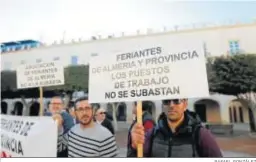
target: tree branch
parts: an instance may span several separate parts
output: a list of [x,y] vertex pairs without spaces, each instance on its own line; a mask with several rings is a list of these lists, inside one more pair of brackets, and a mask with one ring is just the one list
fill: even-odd
[[112,116],[113,118],[115,131],[119,130],[118,129],[117,120],[116,116],[117,112],[117,109],[118,103],[111,103],[112,107]]

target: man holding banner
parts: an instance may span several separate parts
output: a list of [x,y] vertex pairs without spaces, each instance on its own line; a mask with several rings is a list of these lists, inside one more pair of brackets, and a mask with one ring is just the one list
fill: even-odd
[[[65,133],[69,131],[74,125],[73,119],[71,115],[64,110],[64,103],[61,97],[57,96],[56,96],[52,98],[50,104],[49,103],[49,108],[50,112],[48,112],[44,115],[50,116],[54,116],[52,117],[55,118],[55,115],[58,114],[62,116],[63,122],[62,121]],[[58,144],[58,152],[57,157],[66,157],[68,156],[67,149],[65,146],[59,143]]]
[[172,100],[163,100],[162,102],[164,107],[165,113],[159,120],[157,126],[156,126],[145,134],[144,131],[144,127],[140,124],[135,124],[132,131],[131,136],[133,150],[129,150],[132,152],[129,154],[136,158],[137,154],[136,148],[138,144],[144,144],[144,156],[147,157],[223,157],[220,149],[211,133],[207,129],[202,126],[200,121],[194,113],[187,111],[187,99],[174,99]]
[[[124,47],[116,52],[112,49],[108,51],[100,52],[91,56],[90,60],[89,91],[89,97],[90,103],[128,102],[132,102],[137,101],[137,122],[133,128],[131,135],[133,149],[131,150],[134,156],[143,157],[143,151],[145,156],[156,157],[186,157],[196,156],[217,157],[221,156],[220,150],[212,136],[206,129],[202,127],[196,117],[187,111],[187,98],[200,98],[209,96],[209,91],[203,42],[191,39],[185,39],[177,43],[177,40],[163,35],[127,40],[121,44],[117,41],[113,46],[116,47],[120,46],[124,43]],[[148,100],[162,100],[166,111],[165,115],[161,118],[153,130],[148,133],[145,141],[142,114],[142,102]],[[190,77],[192,73],[194,77]],[[145,142],[145,146],[141,145]],[[194,140],[198,137],[199,140]]]
[[[151,129],[155,126],[155,122],[152,116],[148,111],[149,111],[149,106],[147,102],[142,102],[142,121],[144,129],[145,132]],[[133,157],[132,151],[130,150],[132,150],[131,141],[131,131],[133,127],[137,122],[137,104],[138,103],[134,102],[133,113],[135,116],[135,118],[129,129],[128,133],[127,152],[127,157]],[[130,154],[131,152],[131,156]]]

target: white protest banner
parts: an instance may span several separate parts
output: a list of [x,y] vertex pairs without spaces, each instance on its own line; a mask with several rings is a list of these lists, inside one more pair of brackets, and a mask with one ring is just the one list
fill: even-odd
[[1,151],[1,156],[6,157],[56,157],[57,153],[57,125],[51,117],[31,117],[17,116],[1,115],[1,146],[0,153]]
[[49,86],[62,85],[64,84],[64,69],[60,62],[56,61],[57,62],[46,62],[42,63],[32,64],[23,65],[18,68],[17,69],[17,85],[18,89],[28,88],[41,87]]
[[148,40],[146,38],[138,40],[134,39],[131,41],[136,41],[131,45],[127,42],[127,48],[123,47],[123,48],[116,47],[118,52],[110,52],[93,54],[90,59],[89,88],[89,99],[90,103],[118,102],[123,101],[163,100],[164,99],[183,98],[204,97],[209,96],[208,84],[203,46],[202,42],[198,42],[189,40],[184,40],[177,44],[174,40],[170,40],[166,37],[159,36]]

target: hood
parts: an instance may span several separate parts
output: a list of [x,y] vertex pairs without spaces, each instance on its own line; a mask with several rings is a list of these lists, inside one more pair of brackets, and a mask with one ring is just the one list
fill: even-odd
[[153,118],[151,114],[149,112],[145,111],[142,116],[143,121],[149,120],[153,120]]
[[[145,111],[144,113],[143,111],[142,118],[143,122],[147,120],[151,120],[155,122],[155,121],[152,116],[149,112]],[[137,122],[137,118],[136,116],[133,122]]]

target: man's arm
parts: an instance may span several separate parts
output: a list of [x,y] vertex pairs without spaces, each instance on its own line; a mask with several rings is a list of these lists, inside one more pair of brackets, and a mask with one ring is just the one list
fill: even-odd
[[[146,132],[145,133],[145,141],[143,147],[143,151],[144,157],[151,157],[151,139],[153,136],[153,134],[154,128],[151,129]],[[128,157],[137,157],[137,150],[136,146],[134,146],[131,144],[127,151],[128,151],[127,156]],[[131,142],[132,144],[132,137],[130,137]]]
[[203,128],[200,129],[199,144],[200,153],[202,157],[223,157],[221,151],[221,150],[218,145],[215,139],[210,131],[203,127]]
[[63,123],[64,133],[66,133],[75,125],[74,122],[73,118],[70,114],[66,112],[62,112],[61,115],[63,119]]
[[57,141],[57,152],[61,152],[67,148],[68,138],[68,132],[65,132],[64,125],[63,126],[64,121],[63,123],[63,118],[61,114],[55,114],[52,116],[54,121],[56,122],[58,129],[57,136],[58,134]]

